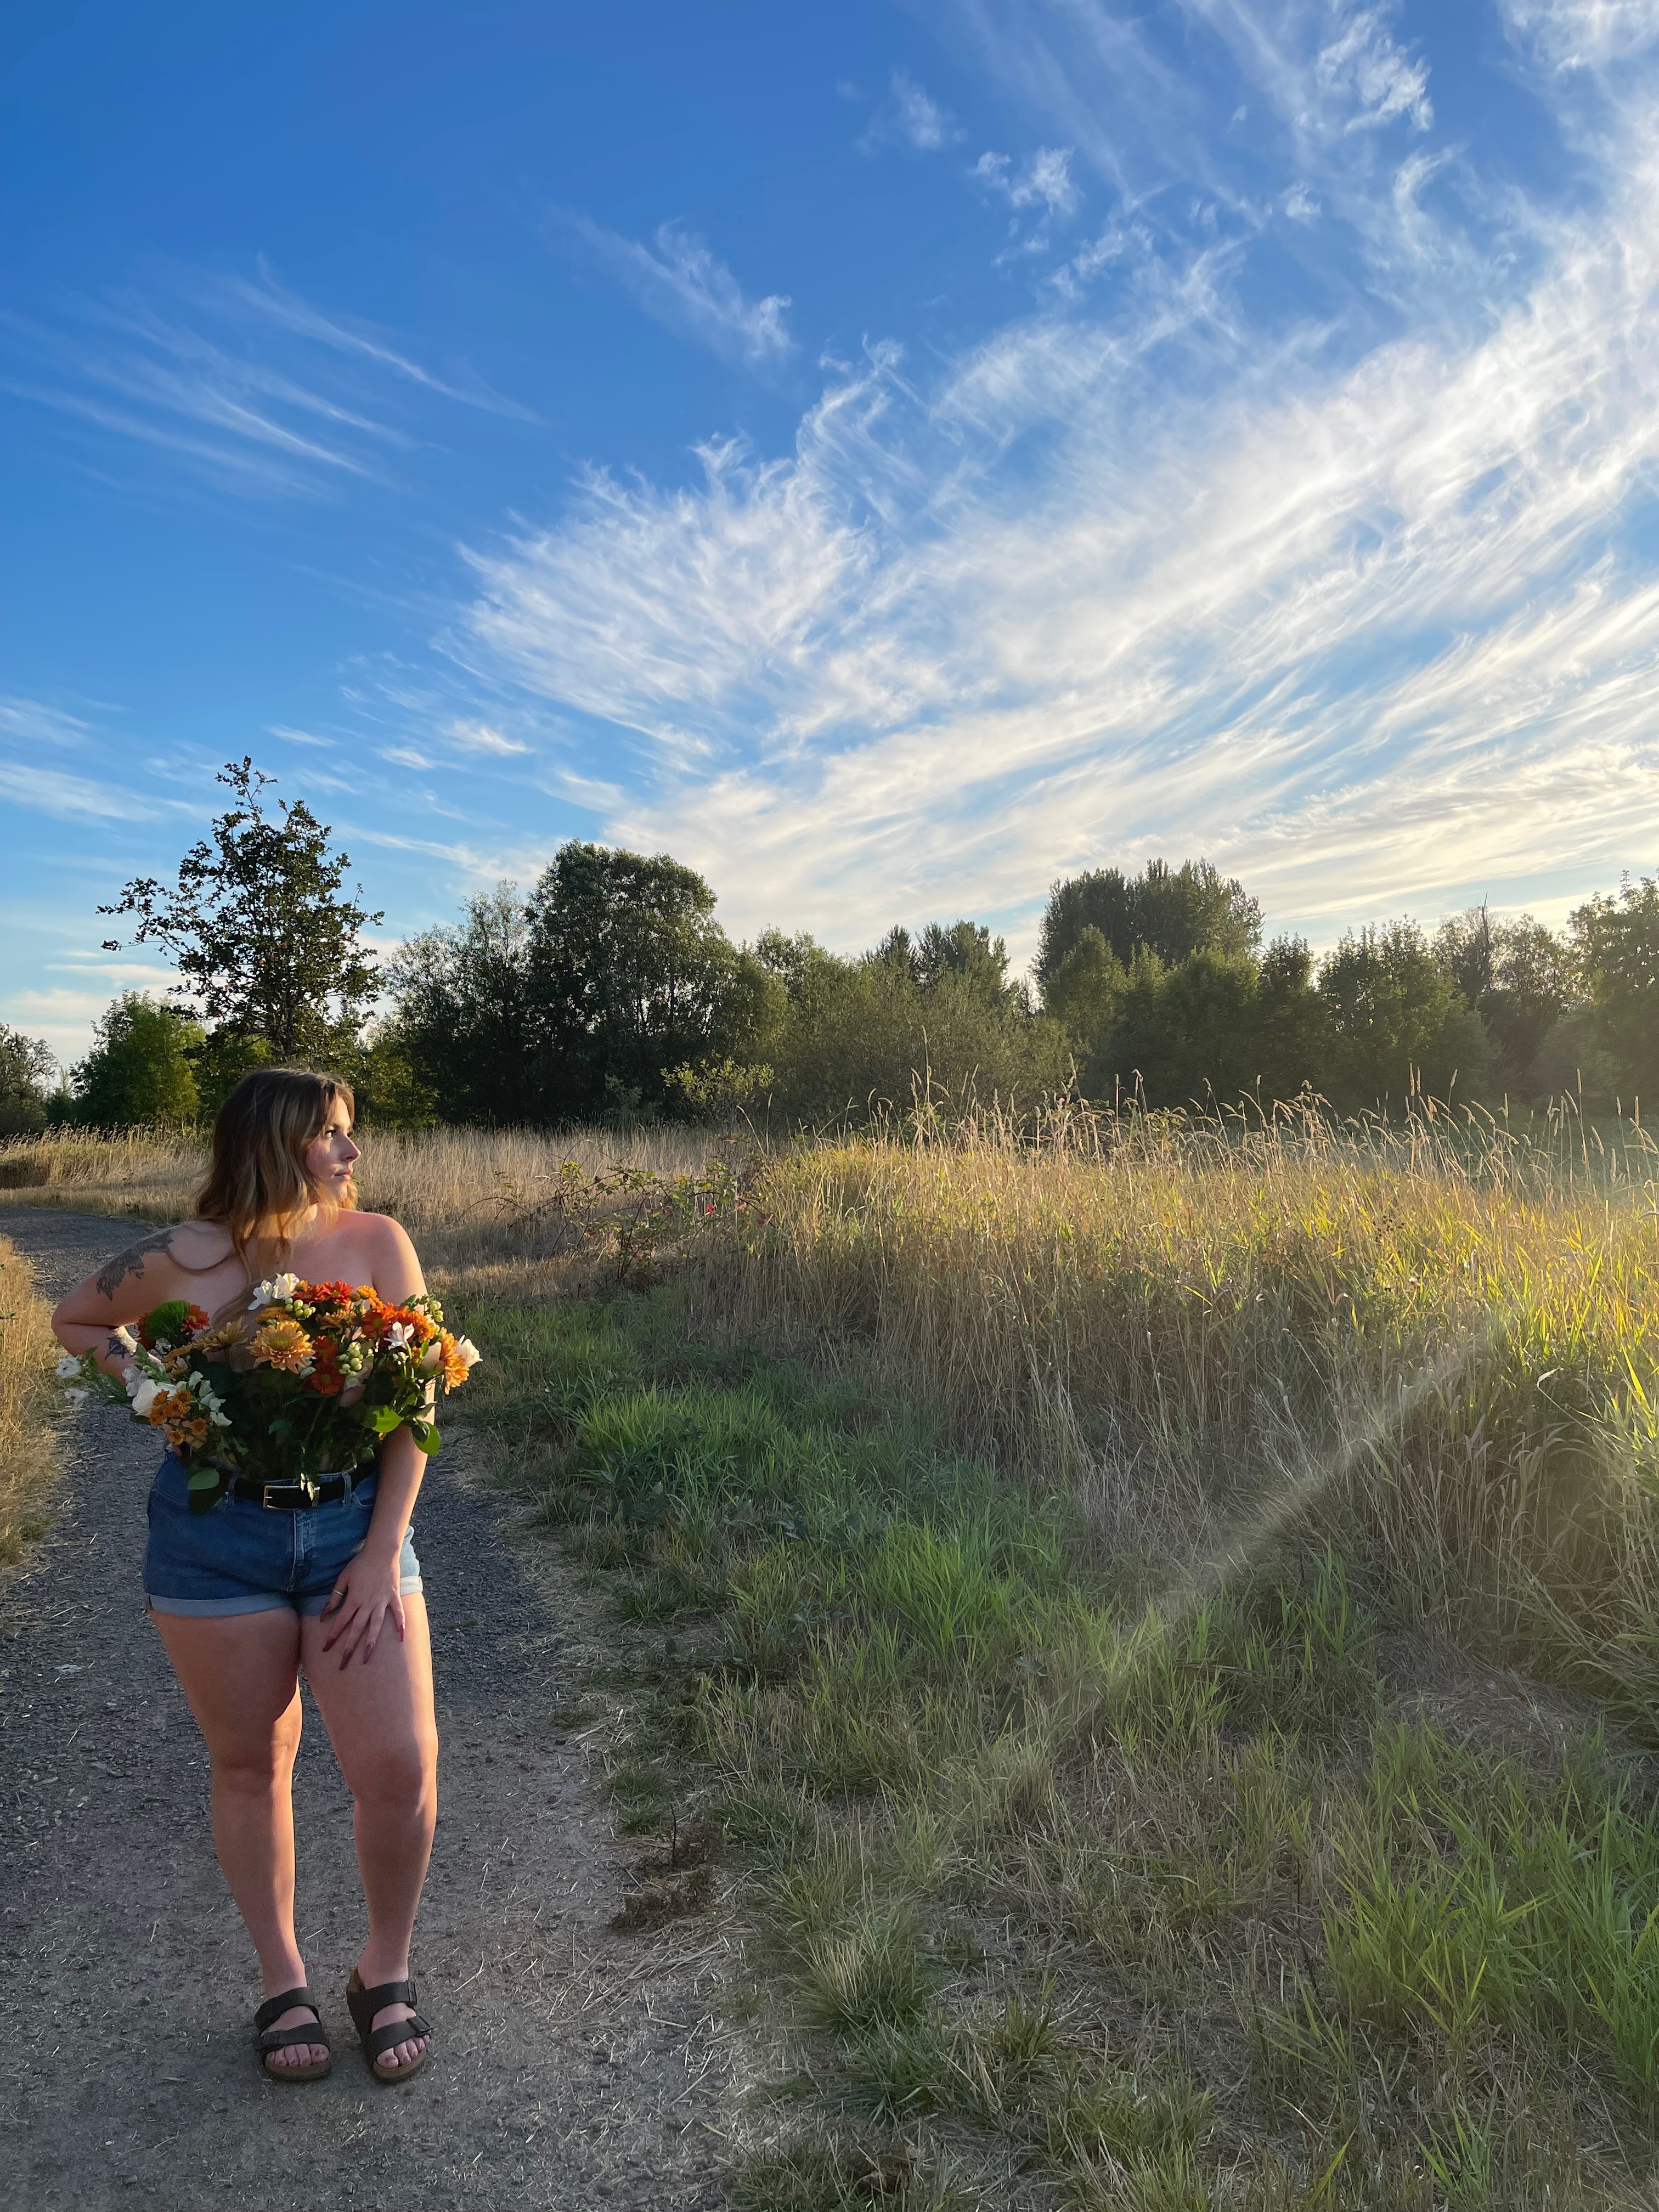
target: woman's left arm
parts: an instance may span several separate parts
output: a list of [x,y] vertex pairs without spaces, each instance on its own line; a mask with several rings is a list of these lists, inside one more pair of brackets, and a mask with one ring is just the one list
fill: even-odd
[[[426,1457],[406,1425],[393,1431],[380,1448],[377,1490],[368,1534],[361,1550],[340,1572],[322,1618],[331,1625],[323,1649],[341,1648],[343,1669],[358,1650],[367,1664],[388,1618],[401,1641],[406,1630],[398,1569],[403,1545],[425,1468]],[[424,1292],[425,1285],[412,1243],[398,1224],[383,1217],[384,1239],[373,1268],[374,1288],[384,1299],[398,1304]]]

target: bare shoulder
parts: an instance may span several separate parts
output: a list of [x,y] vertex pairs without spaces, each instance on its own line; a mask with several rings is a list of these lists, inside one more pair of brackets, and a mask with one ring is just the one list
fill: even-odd
[[362,1233],[366,1249],[412,1255],[415,1248],[403,1225],[392,1216],[366,1212],[355,1212],[349,1218],[353,1230]]
[[376,1289],[384,1296],[407,1297],[423,1288],[420,1263],[412,1242],[401,1224],[388,1215],[362,1212],[352,1216],[353,1231],[361,1237]]
[[192,1278],[212,1271],[232,1256],[229,1233],[218,1224],[191,1220],[155,1230],[138,1237],[109,1260],[64,1301],[64,1307],[90,1304],[100,1309],[97,1319],[119,1308],[122,1316],[140,1312],[161,1298],[183,1292]]

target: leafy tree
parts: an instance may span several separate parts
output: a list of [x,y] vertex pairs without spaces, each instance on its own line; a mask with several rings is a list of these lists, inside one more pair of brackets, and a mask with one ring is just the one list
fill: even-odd
[[1022,998],[1021,986],[1008,983],[1008,957],[1005,939],[992,937],[988,928],[964,919],[950,925],[932,921],[915,939],[902,925],[895,927],[867,957],[871,962],[891,966],[925,991],[952,975],[962,978],[969,990],[992,1003],[1009,996]]
[[617,1104],[655,1108],[664,1103],[665,1070],[699,1063],[710,1055],[742,1059],[769,996],[761,964],[738,952],[714,919],[714,894],[700,874],[666,854],[650,856],[573,842],[562,847],[528,900],[528,966],[540,1091],[544,1109],[555,1116],[588,1115]]
[[0,1023],[0,1137],[33,1133],[45,1127],[48,1119],[48,1100],[57,1076],[57,1062],[46,1042]]
[[244,1056],[260,1048],[276,1060],[326,1059],[349,1043],[377,985],[374,961],[361,940],[363,929],[384,919],[341,894],[350,861],[331,846],[331,833],[301,801],[280,801],[275,816],[265,810],[264,791],[274,782],[246,757],[218,773],[235,802],[185,854],[171,886],[156,878],[135,878],[102,914],[137,915],[132,942],[158,944],[173,957],[182,980],[173,991]]
[[376,1023],[354,1051],[339,1064],[353,1089],[356,1121],[392,1128],[422,1129],[434,1126],[440,1119],[441,1096],[425,1071],[410,1054],[406,1040],[394,1020]]
[[395,1042],[415,1084],[428,1092],[443,1119],[460,1122],[507,1123],[541,1118],[541,1103],[532,1088],[532,1069],[538,1045],[530,980],[531,927],[524,903],[510,884],[502,883],[493,892],[468,900],[459,925],[427,931],[402,945],[384,971],[397,1008],[383,1033],[386,1050]]
[[[1293,1093],[1310,1072],[1304,1030],[1287,1020],[1287,998],[1279,963],[1268,969],[1247,955],[1200,951],[1170,967],[1144,947],[1127,972],[1114,1018],[1085,1063],[1084,1088],[1090,1096],[1105,1099],[1137,1088],[1152,1107],[1224,1108],[1249,1092],[1267,1103]],[[1312,1001],[1311,988],[1304,988],[1302,1000]]]
[[1259,986],[1259,969],[1248,955],[1218,953],[1204,949],[1167,968],[1150,951],[1139,953],[1132,969],[1121,1016],[1109,1048],[1118,1076],[1140,1075],[1148,1102],[1155,1106],[1233,1101],[1249,1087],[1256,1072],[1252,1036]]
[[1253,1030],[1255,1094],[1267,1104],[1292,1099],[1305,1090],[1322,1091],[1332,1061],[1333,1036],[1328,1006],[1315,985],[1313,957],[1305,940],[1291,936],[1273,940],[1261,957]]
[[1249,1092],[1267,1106],[1316,1081],[1328,1056],[1327,1024],[1311,980],[1311,957],[1300,939],[1277,941],[1261,958],[1200,950],[1170,965],[1144,946],[1126,972],[1098,931],[1088,927],[1044,986],[1045,1006],[1064,1020],[1080,1058],[1083,1090],[1091,1097],[1106,1100],[1138,1087],[1147,1103],[1156,1107],[1231,1106]]
[[1544,1042],[1559,1018],[1578,1001],[1580,990],[1571,947],[1529,915],[1494,921],[1484,906],[1443,921],[1435,939],[1435,953],[1470,1005],[1480,1014],[1498,1048],[1498,1079],[1506,1088],[1522,1092],[1534,1088],[1533,1072]]
[[1617,895],[1594,897],[1571,913],[1570,927],[1582,977],[1595,1012],[1596,1032],[1628,1103],[1659,1097],[1659,877],[1643,878],[1633,884],[1626,875]]
[[1143,945],[1171,967],[1199,950],[1228,956],[1253,954],[1261,939],[1261,905],[1236,878],[1224,878],[1209,861],[1200,860],[1173,869],[1163,860],[1154,860],[1136,877],[1115,869],[1095,871],[1054,884],[1042,921],[1036,968],[1040,981],[1046,981],[1089,927],[1097,930],[1126,971]]
[[1433,1097],[1467,1100],[1485,1095],[1492,1076],[1495,1054],[1480,1019],[1415,923],[1400,921],[1346,936],[1321,966],[1318,987],[1330,1024],[1333,1042],[1327,1090],[1338,1103],[1348,1108],[1403,1107],[1414,1085]]
[[1621,1082],[1620,1069],[1604,1046],[1598,1010],[1589,1005],[1568,1009],[1549,1030],[1530,1067],[1528,1088],[1534,1097],[1547,1103],[1569,1095],[1590,1114],[1610,1113],[1623,1097],[1635,1103],[1627,1080]]
[[842,961],[806,939],[787,939],[772,932],[754,950],[787,986],[787,1013],[766,1055],[774,1066],[772,1110],[787,1122],[825,1125],[892,1109],[907,1111],[922,1084],[947,1114],[964,1111],[973,1102],[1031,1104],[1063,1089],[1071,1079],[1072,1053],[1066,1030],[1056,1019],[1032,1013],[1019,987],[1007,984],[1006,947],[973,923],[930,926],[916,937],[896,929],[860,961]]
[[[794,1006],[808,999],[829,978],[846,975],[856,964],[830,952],[805,931],[791,935],[775,928],[762,933],[750,949],[756,962],[782,988],[787,1006]],[[906,961],[908,966],[908,933],[902,933],[906,938]]]
[[118,996],[96,1026],[93,1049],[71,1072],[75,1120],[93,1127],[114,1128],[157,1122],[187,1124],[196,1121],[201,1103],[191,1054],[204,1042],[201,1027],[179,1011],[134,990]]
[[1044,1010],[1062,1022],[1080,1057],[1089,1059],[1103,1051],[1121,1015],[1129,981],[1127,971],[1099,929],[1090,924],[1080,931],[1075,943],[1041,983]]

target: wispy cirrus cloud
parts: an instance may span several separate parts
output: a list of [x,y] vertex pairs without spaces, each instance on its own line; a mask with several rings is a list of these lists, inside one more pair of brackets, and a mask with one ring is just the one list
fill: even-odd
[[177,802],[146,797],[112,784],[30,763],[0,760],[0,794],[61,820],[87,822],[154,821],[168,813],[194,811]]
[[[791,915],[842,944],[867,939],[900,911],[1032,913],[1054,872],[1111,858],[1200,850],[1244,873],[1281,916],[1352,916],[1659,855],[1659,586],[1642,546],[1659,465],[1659,116],[1655,48],[1605,33],[1594,4],[1574,47],[1564,0],[1544,27],[1517,21],[1515,68],[1587,94],[1558,54],[1618,46],[1595,88],[1599,135],[1571,203],[1506,209],[1532,252],[1492,270],[1478,299],[1455,298],[1444,270],[1480,244],[1480,194],[1424,213],[1421,161],[1438,159],[1425,70],[1376,8],[1255,9],[1193,7],[1247,52],[1250,96],[1270,93],[1280,176],[1252,203],[1212,190],[1212,224],[1178,234],[1144,202],[1121,204],[1111,284],[1014,320],[917,386],[889,349],[825,393],[782,459],[711,443],[700,488],[673,492],[590,473],[560,523],[471,556],[478,589],[464,620],[481,667],[622,730],[644,769],[610,816],[613,835],[674,847],[711,871],[742,926]],[[1298,181],[1346,222],[1364,179],[1392,179],[1331,317],[1261,322],[1239,281],[1250,243]],[[1093,25],[1113,52],[1140,31],[1079,1],[1063,23]],[[1395,319],[1382,336],[1363,301],[1386,264]],[[1211,94],[1237,107],[1242,60]]]
[[532,749],[524,741],[509,737],[484,722],[457,718],[447,724],[446,733],[450,741],[467,751],[497,757],[527,756]]
[[1069,173],[1073,149],[1042,147],[1031,155],[1021,169],[1016,172],[1009,156],[991,150],[981,155],[971,173],[989,190],[1002,196],[1016,210],[1042,206],[1050,216],[1066,216],[1076,211],[1079,195]]
[[532,409],[496,392],[469,368],[441,378],[393,346],[386,334],[356,319],[327,314],[278,281],[261,257],[257,281],[237,277],[222,278],[215,284],[201,288],[200,295],[210,309],[223,301],[234,302],[255,318],[344,354],[358,357],[443,398],[486,412],[533,424],[540,419]]
[[40,701],[15,695],[0,695],[0,738],[31,744],[77,745],[89,735],[90,726],[84,719]]
[[756,300],[744,293],[737,277],[699,235],[672,222],[662,223],[650,245],[627,237],[574,210],[562,210],[550,221],[550,240],[566,253],[589,260],[631,295],[644,311],[671,331],[704,344],[721,357],[750,368],[763,368],[786,356],[794,346],[785,319],[789,296],[775,293]]
[[336,498],[350,480],[390,482],[426,438],[410,402],[433,398],[534,422],[534,415],[477,382],[441,380],[367,329],[325,314],[278,283],[261,263],[257,278],[182,269],[162,271],[147,290],[132,286],[69,302],[54,323],[10,314],[6,390],[108,441],[155,451],[221,489],[245,497]]
[[[890,72],[888,96],[879,102],[856,143],[860,151],[872,155],[884,146],[902,144],[923,153],[936,152],[961,141],[966,135],[957,119],[907,70],[896,66]],[[850,86],[847,96],[858,97]]]

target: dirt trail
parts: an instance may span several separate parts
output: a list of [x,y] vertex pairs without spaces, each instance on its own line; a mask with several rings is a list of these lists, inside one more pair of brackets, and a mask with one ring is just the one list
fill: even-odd
[[[723,2204],[720,2051],[711,2007],[726,1954],[712,1920],[688,1921],[654,1938],[613,1935],[607,1923],[627,1883],[627,1859],[581,1747],[553,1734],[547,1715],[577,1700],[581,1610],[550,1547],[514,1540],[512,1507],[468,1485],[464,1444],[430,1468],[415,1522],[434,1640],[441,1751],[440,1827],[413,1960],[438,2047],[422,2078],[398,2090],[368,2082],[340,1996],[362,1932],[346,1792],[310,1698],[296,1778],[301,1943],[336,2042],[332,2077],[311,2087],[268,2086],[251,2057],[251,2015],[259,1994],[252,1952],[210,1854],[204,1752],[142,1607],[144,1504],[155,1448],[114,1413],[88,1406],[64,1431],[64,1475],[51,1534],[0,1588],[0,2203],[76,2212],[151,2197],[179,2212],[313,2212],[313,2208],[633,2207],[708,2212]],[[0,1223],[53,1297],[132,1239],[133,1224],[47,1210],[7,1208]]]

